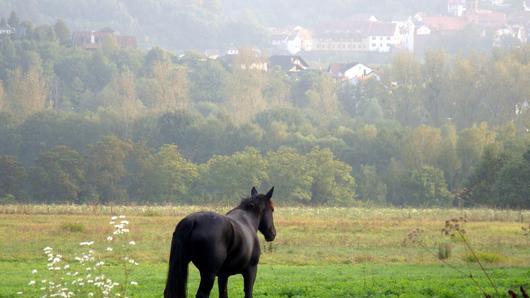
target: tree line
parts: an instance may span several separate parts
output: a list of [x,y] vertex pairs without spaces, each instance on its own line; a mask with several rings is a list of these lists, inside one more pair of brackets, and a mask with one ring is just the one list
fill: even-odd
[[119,49],[111,40],[95,52],[71,47],[68,42],[69,30],[62,21],[38,27],[11,16],[8,21],[26,27],[25,36],[1,36],[0,47],[0,196],[9,200],[53,201],[136,201],[200,203],[229,200],[228,195],[249,188],[247,184],[280,185],[285,193],[277,198],[287,203],[314,204],[352,204],[363,201],[381,204],[425,206],[462,204],[510,207],[529,207],[528,161],[530,117],[528,103],[530,91],[530,47],[457,57],[440,52],[428,52],[422,60],[403,54],[396,55],[392,64],[375,68],[379,77],[354,84],[337,81],[323,71],[313,70],[291,75],[275,68],[265,72],[235,67],[264,59],[243,48],[230,64],[194,53],[178,56],[158,48],[148,51]]

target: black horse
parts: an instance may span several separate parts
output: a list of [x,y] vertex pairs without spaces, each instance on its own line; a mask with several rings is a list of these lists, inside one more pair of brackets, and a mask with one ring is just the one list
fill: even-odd
[[267,241],[273,241],[276,235],[276,231],[273,222],[273,213],[274,209],[271,199],[274,187],[269,190],[267,194],[258,194],[254,186],[249,198],[243,199],[239,206],[228,212],[225,216],[211,212],[198,212],[187,216],[179,222],[173,234],[170,253],[168,277],[163,297],[170,298],[185,298],[187,285],[188,265],[190,261],[199,269],[201,280],[196,297],[208,297],[213,286],[216,276],[218,277],[219,295],[222,298],[227,298],[227,282],[230,275],[243,274],[245,298],[251,298],[260,255],[260,247],[257,235],[258,230],[262,233]]

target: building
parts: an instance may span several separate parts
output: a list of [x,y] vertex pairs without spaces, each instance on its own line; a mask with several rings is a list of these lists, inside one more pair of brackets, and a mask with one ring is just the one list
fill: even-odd
[[447,10],[449,15],[454,16],[462,16],[466,10],[466,0],[448,0],[448,6]]
[[328,73],[333,77],[339,80],[347,81],[353,84],[356,84],[361,81],[374,77],[378,78],[378,77],[371,68],[361,63],[355,62],[343,64],[339,63],[331,64],[328,68]]
[[238,67],[243,70],[253,70],[267,72],[268,70],[268,62],[266,58],[262,56],[261,51],[257,49],[253,48],[246,48],[244,49],[233,49],[227,50],[225,55],[219,56],[218,58],[226,67],[231,68]]
[[412,52],[414,48],[414,25],[411,21],[401,22],[387,22],[377,21],[374,17],[367,20],[349,20],[326,24],[319,27],[319,30],[314,33],[313,40],[313,51],[319,51],[374,52],[387,53],[396,50],[407,50]]
[[72,35],[72,42],[73,46],[86,49],[98,49],[103,47],[106,42],[114,40],[119,48],[132,49],[137,47],[137,42],[136,38],[132,36],[128,36],[116,35],[113,30],[107,28],[100,31],[96,31],[74,32]]
[[281,50],[285,50],[294,55],[302,51],[311,51],[313,41],[311,32],[308,30],[299,26],[298,26],[293,29],[273,29],[271,36],[271,44],[276,48]]
[[269,58],[269,68],[279,67],[283,71],[292,73],[295,72],[299,72],[305,70],[309,68],[309,66],[305,60],[299,56],[293,55],[274,55]]
[[15,28],[14,28],[8,24],[7,24],[3,26],[0,26],[0,35],[11,35],[16,33],[16,32]]
[[[443,35],[462,31],[472,23],[468,18],[464,17],[444,16],[421,16],[421,24],[422,24],[419,28],[425,27],[421,33],[425,33],[428,29]],[[421,32],[417,32],[418,35]]]

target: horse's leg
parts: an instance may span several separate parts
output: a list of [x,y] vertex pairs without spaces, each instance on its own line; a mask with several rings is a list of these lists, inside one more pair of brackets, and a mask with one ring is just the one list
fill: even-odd
[[247,270],[243,272],[245,298],[252,298],[252,295],[254,283],[256,278],[257,270],[257,265],[255,265],[247,268]]
[[196,298],[208,298],[215,281],[215,276],[217,275],[213,272],[201,271],[200,273],[201,279],[199,287],[196,296]]
[[228,298],[227,285],[228,279],[228,275],[219,275],[218,278],[219,297],[220,298]]

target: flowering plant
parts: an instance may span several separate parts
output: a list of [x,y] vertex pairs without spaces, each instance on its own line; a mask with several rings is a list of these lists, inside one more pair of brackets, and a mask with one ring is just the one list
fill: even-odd
[[[70,264],[60,254],[55,253],[52,247],[44,247],[43,252],[47,258],[47,268],[41,272],[36,269],[31,270],[33,277],[28,284],[31,288],[29,292],[40,292],[39,297],[45,298],[52,297],[72,297],[78,295],[85,295],[89,297],[129,297],[129,286],[138,286],[138,282],[130,279],[130,274],[139,263],[131,257],[131,250],[137,243],[129,238],[129,222],[124,215],[111,217],[109,224],[113,226],[113,234],[106,236],[105,250],[97,251],[94,246],[95,241],[86,241],[79,243],[81,252],[72,259],[76,261]],[[111,267],[107,260],[112,261],[117,260],[119,266],[122,270],[123,276],[119,282],[110,276],[107,269]],[[22,291],[16,294],[24,295]]]

